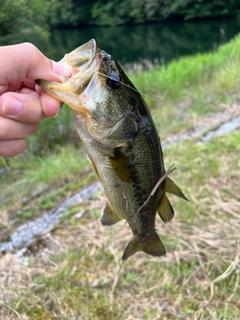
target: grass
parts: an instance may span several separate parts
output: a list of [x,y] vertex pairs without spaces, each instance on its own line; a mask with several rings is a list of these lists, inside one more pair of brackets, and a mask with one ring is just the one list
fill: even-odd
[[184,121],[184,128],[191,128],[193,117],[203,116],[210,112],[222,111],[221,103],[231,103],[233,99],[237,99],[234,93],[238,93],[240,80],[239,69],[239,57],[238,50],[240,42],[240,36],[238,36],[229,43],[219,48],[217,52],[205,54],[199,54],[192,57],[186,57],[155,69],[138,74],[130,74],[131,79],[139,91],[160,100],[158,104],[152,99],[146,98],[149,106],[152,110],[156,124],[160,131],[161,137],[164,138],[173,132],[180,131]]
[[[140,75],[136,74],[131,77],[134,83],[140,91],[148,93],[152,91],[155,95],[157,91],[163,97],[171,102],[179,101],[180,99],[194,96],[193,88],[197,85],[197,89],[204,88],[204,94],[215,93],[226,94],[230,90],[236,89],[236,83],[239,79],[239,75],[237,71],[239,67],[239,51],[240,37],[238,36],[226,45],[220,47],[215,53],[199,54],[192,56],[182,58],[162,67],[153,69],[154,71],[150,70]],[[222,92],[222,86],[224,82],[224,92]]]
[[[111,227],[102,226],[99,218],[106,202],[102,191],[95,195],[88,204],[81,208],[72,207],[63,214],[60,225],[39,244],[40,248],[20,257],[10,253],[3,255],[0,260],[0,319],[31,319],[35,320],[88,319],[146,320],[171,319],[187,320],[194,319],[228,319],[239,320],[240,275],[239,271],[240,257],[239,231],[240,227],[240,203],[239,192],[240,170],[239,158],[240,150],[240,129],[224,136],[216,137],[207,143],[201,143],[198,138],[172,144],[164,151],[166,169],[174,162],[177,168],[171,177],[182,189],[188,198],[189,203],[173,196],[169,197],[175,209],[175,218],[166,225],[157,218],[156,228],[167,250],[167,255],[158,259],[139,252],[123,263],[121,256],[131,236],[128,226],[122,221]],[[169,65],[140,74],[131,76],[134,83],[142,91],[149,93],[155,97],[160,93],[164,103],[151,102],[151,109],[162,140],[201,126],[205,131],[216,126],[217,114],[224,112],[230,116],[239,115],[239,107],[230,107],[239,97],[239,67],[240,37],[218,49],[217,53],[184,58]],[[22,156],[12,159],[0,159],[0,166],[6,170],[0,177],[1,193],[0,230],[6,239],[17,226],[42,214],[93,181],[95,177],[90,168],[84,152],[71,134],[65,141],[52,137],[51,146],[57,144],[51,153],[46,145],[40,153],[38,145],[41,138],[41,130],[35,138],[36,148],[30,144],[30,151]],[[77,219],[74,215],[81,210],[85,211],[83,218]],[[61,119],[54,119],[53,129],[58,127]]]
[[[77,221],[75,225],[66,224],[68,216],[64,217],[65,225],[56,230],[48,240],[49,254],[34,256],[28,266],[24,266],[19,259],[9,254],[1,259],[2,275],[0,285],[5,291],[4,301],[1,311],[4,318],[15,319],[22,317],[28,319],[98,319],[238,319],[240,286],[239,275],[240,248],[238,240],[240,223],[239,215],[239,187],[240,171],[238,158],[240,137],[239,132],[220,137],[204,145],[187,142],[174,146],[167,151],[169,159],[173,157],[179,164],[173,178],[185,191],[190,201],[186,203],[171,196],[172,203],[177,210],[175,220],[165,225],[157,219],[157,229],[167,248],[168,254],[161,258],[155,258],[139,253],[124,263],[121,260],[122,252],[130,236],[130,229],[123,222],[109,228],[101,226],[99,219],[90,209],[84,219]],[[104,200],[98,206],[99,211],[104,208]],[[184,153],[185,163],[180,163]],[[194,153],[196,161],[191,161]]]

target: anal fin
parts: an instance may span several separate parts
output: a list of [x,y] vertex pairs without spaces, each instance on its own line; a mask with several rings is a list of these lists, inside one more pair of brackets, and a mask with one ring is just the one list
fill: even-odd
[[179,187],[168,177],[165,180],[165,191],[169,193],[173,194],[179,197],[184,199],[184,200],[188,201],[188,200],[183,193]]
[[166,254],[166,251],[164,246],[162,242],[156,232],[155,231],[154,237],[151,239],[147,241],[142,242],[134,236],[129,242],[126,248],[122,257],[122,260],[126,260],[128,258],[132,255],[139,251],[142,251],[150,255],[155,256],[162,256]]
[[164,193],[162,197],[159,205],[157,211],[160,217],[165,223],[170,221],[173,217],[174,215],[174,211],[171,204],[170,203],[165,193]]
[[113,211],[110,206],[109,203],[107,203],[103,212],[103,217],[102,215],[101,221],[102,225],[112,225],[116,223],[121,220],[123,219]]

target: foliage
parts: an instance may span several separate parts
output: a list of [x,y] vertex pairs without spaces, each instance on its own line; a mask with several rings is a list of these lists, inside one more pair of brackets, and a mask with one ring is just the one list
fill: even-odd
[[91,10],[95,0],[87,0],[89,1],[81,0],[71,0],[67,1],[63,0],[49,0],[50,10],[50,24],[54,26],[75,26],[78,24],[88,24],[91,17]]
[[91,25],[110,26],[170,20],[185,20],[235,17],[239,14],[240,5],[239,1],[230,0],[209,2],[208,0],[199,0],[197,1],[187,0],[90,0],[86,1],[82,0],[71,0],[67,1],[61,0],[34,0],[30,1],[24,0],[1,0],[0,5],[0,45],[4,45],[26,41],[32,42],[46,52],[50,33],[49,34],[50,27],[59,27],[83,25]]
[[110,26],[128,24],[133,24],[147,22],[151,22],[167,20],[187,20],[213,18],[236,17],[239,11],[240,7],[239,1],[231,0],[209,2],[208,0],[200,0],[196,1],[190,0],[109,0],[98,0],[85,2],[83,1],[72,0],[67,2],[63,1],[51,0],[51,20],[52,24],[60,26],[63,25],[92,24]]
[[217,18],[222,17],[235,16],[237,12],[240,8],[240,2],[233,0],[224,1],[220,0],[215,1],[201,0],[194,1],[192,0],[176,0],[171,3],[171,7],[175,7],[173,10],[169,9],[173,12],[175,11],[176,13],[184,18],[184,20],[189,20],[199,18]]
[[47,22],[48,18],[48,14],[49,6],[47,0],[34,0],[30,1],[24,0],[1,0],[0,5],[0,45],[7,45],[26,41],[31,42],[42,48],[42,49],[47,46],[48,41],[50,33],[49,32],[49,27]]
[[53,149],[57,146],[65,144],[71,142],[69,143],[79,142],[79,139],[76,133],[75,127],[73,121],[73,117],[71,112],[68,106],[64,105],[61,109],[57,117],[52,119],[53,118],[47,118],[39,123],[38,131],[33,135],[28,138],[28,152],[37,155],[41,155],[44,151],[48,151]]
[[93,24],[106,25],[112,26],[113,25],[119,25],[128,23],[130,21],[130,17],[128,17],[128,13],[127,9],[128,9],[124,4],[124,2],[116,0],[115,0],[108,2],[104,3],[101,1],[96,1],[93,6],[92,9],[91,13],[92,17],[92,22]]

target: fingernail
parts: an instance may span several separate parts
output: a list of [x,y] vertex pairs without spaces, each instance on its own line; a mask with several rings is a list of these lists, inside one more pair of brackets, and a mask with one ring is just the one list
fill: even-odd
[[15,117],[21,114],[23,110],[23,103],[17,99],[12,97],[8,97],[4,102],[2,108],[2,114],[6,116],[10,116]]
[[59,112],[59,109],[57,113],[55,116],[52,117],[55,118],[58,116]]
[[53,70],[57,75],[61,76],[63,75],[67,77],[68,78],[70,77],[72,73],[72,69],[69,65],[53,61],[52,60],[53,66]]

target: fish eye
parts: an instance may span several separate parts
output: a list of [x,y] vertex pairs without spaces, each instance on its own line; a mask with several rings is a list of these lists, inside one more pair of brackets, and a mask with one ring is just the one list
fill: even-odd
[[121,78],[120,75],[114,72],[110,74],[107,83],[108,81],[108,86],[112,89],[116,90],[121,88],[122,84],[121,82]]

